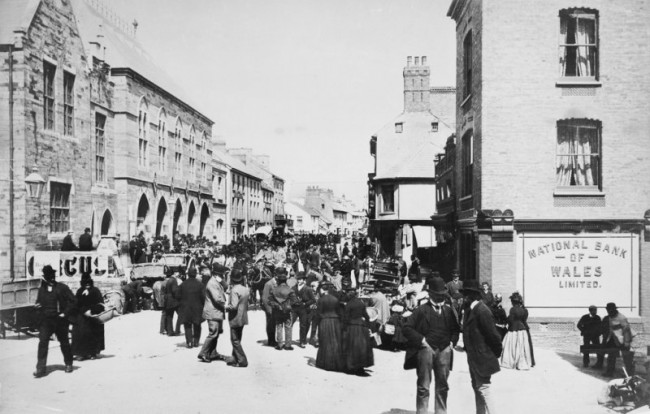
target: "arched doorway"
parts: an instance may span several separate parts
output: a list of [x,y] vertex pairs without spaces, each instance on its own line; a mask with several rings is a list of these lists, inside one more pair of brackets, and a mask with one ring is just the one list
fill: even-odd
[[114,233],[113,230],[113,219],[112,215],[108,209],[104,211],[103,218],[102,218],[100,235],[106,235]]
[[199,236],[203,236],[205,228],[205,226],[208,220],[210,215],[209,210],[206,203],[202,204],[200,219]]
[[140,199],[138,204],[137,215],[137,227],[139,228],[145,225],[149,214],[150,208],[149,203],[145,194],[143,194]]
[[167,204],[164,198],[162,196],[158,205],[156,223],[156,231],[155,233],[156,237],[160,237],[163,230],[163,224],[166,217],[167,209]]
[[175,235],[178,230],[178,223],[180,218],[182,214],[182,205],[180,201],[181,200],[177,200],[174,211],[173,222],[172,234]]
[[187,233],[191,233],[193,229],[192,226],[193,221],[196,211],[195,205],[192,201],[188,209],[187,229]]

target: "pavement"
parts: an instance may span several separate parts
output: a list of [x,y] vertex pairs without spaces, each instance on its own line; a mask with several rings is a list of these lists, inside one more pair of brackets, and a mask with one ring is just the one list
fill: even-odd
[[[279,351],[264,345],[264,314],[260,311],[249,312],[250,325],[244,329],[243,343],[250,365],[246,368],[229,367],[224,362],[200,363],[196,357],[199,349],[186,349],[184,337],[169,337],[158,334],[160,313],[153,310],[118,317],[106,324],[106,348],[101,359],[75,362],[73,373],[65,373],[58,342],[51,341],[47,376],[37,379],[32,376],[36,362],[37,338],[8,333],[7,338],[0,341],[0,413],[255,413],[314,413],[415,414],[416,373],[402,370],[404,353],[374,350],[375,364],[365,377],[323,371],[314,367],[317,350],[310,346],[304,349],[294,346],[294,351]],[[504,370],[493,376],[492,387],[500,413],[549,413],[594,414],[611,412],[597,403],[598,395],[606,384],[606,379],[592,369],[583,369],[581,358],[577,353],[579,342],[570,350],[555,350],[554,342],[534,335],[536,366],[528,371]],[[473,394],[465,354],[455,352],[454,367],[449,379],[448,413],[475,413]],[[219,340],[218,351],[227,355],[231,352],[228,331]],[[204,324],[203,339],[208,332]],[[433,413],[433,397],[429,407]],[[293,338],[297,338],[296,324]]]

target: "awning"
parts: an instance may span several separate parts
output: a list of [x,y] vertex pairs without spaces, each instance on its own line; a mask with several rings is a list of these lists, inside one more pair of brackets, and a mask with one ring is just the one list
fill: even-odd
[[416,241],[418,248],[434,247],[437,245],[436,241],[435,232],[435,228],[432,226],[412,226],[413,231]]

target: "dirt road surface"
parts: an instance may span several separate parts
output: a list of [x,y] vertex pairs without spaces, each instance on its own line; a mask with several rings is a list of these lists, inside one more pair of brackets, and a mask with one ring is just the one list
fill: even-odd
[[[75,362],[73,374],[64,373],[63,359],[56,341],[51,342],[47,376],[37,379],[32,376],[36,362],[37,338],[11,335],[0,341],[0,413],[32,413],[280,413],[285,414],[310,413],[415,414],[416,373],[402,370],[404,353],[375,350],[375,364],[365,377],[323,371],[313,366],[317,350],[310,346],[289,351],[280,351],[264,346],[264,314],[259,311],[250,311],[250,325],[245,328],[243,342],[250,364],[248,368],[232,368],[223,362],[199,363],[196,357],[199,350],[186,348],[184,338],[159,335],[159,313],[154,310],[117,317],[106,325],[106,348],[101,359]],[[578,356],[559,353],[538,346],[535,351],[538,366],[529,371],[503,370],[493,377],[493,391],[497,399],[500,413],[562,413],[581,414],[608,413],[595,400],[606,381],[595,372],[581,368]],[[448,413],[474,413],[474,400],[465,354],[455,352],[454,367],[449,380]],[[231,354],[228,332],[221,336],[218,347],[220,353]],[[204,323],[203,339],[208,332]],[[433,396],[429,408],[433,413]],[[297,338],[297,324],[293,333]]]

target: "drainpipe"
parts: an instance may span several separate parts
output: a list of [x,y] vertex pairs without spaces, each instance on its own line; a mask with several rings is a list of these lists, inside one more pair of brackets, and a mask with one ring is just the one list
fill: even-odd
[[15,277],[15,244],[14,221],[14,141],[13,118],[13,52],[12,54],[13,45],[9,45],[8,57],[9,59],[9,138],[9,213],[10,239],[10,276],[12,283]]

